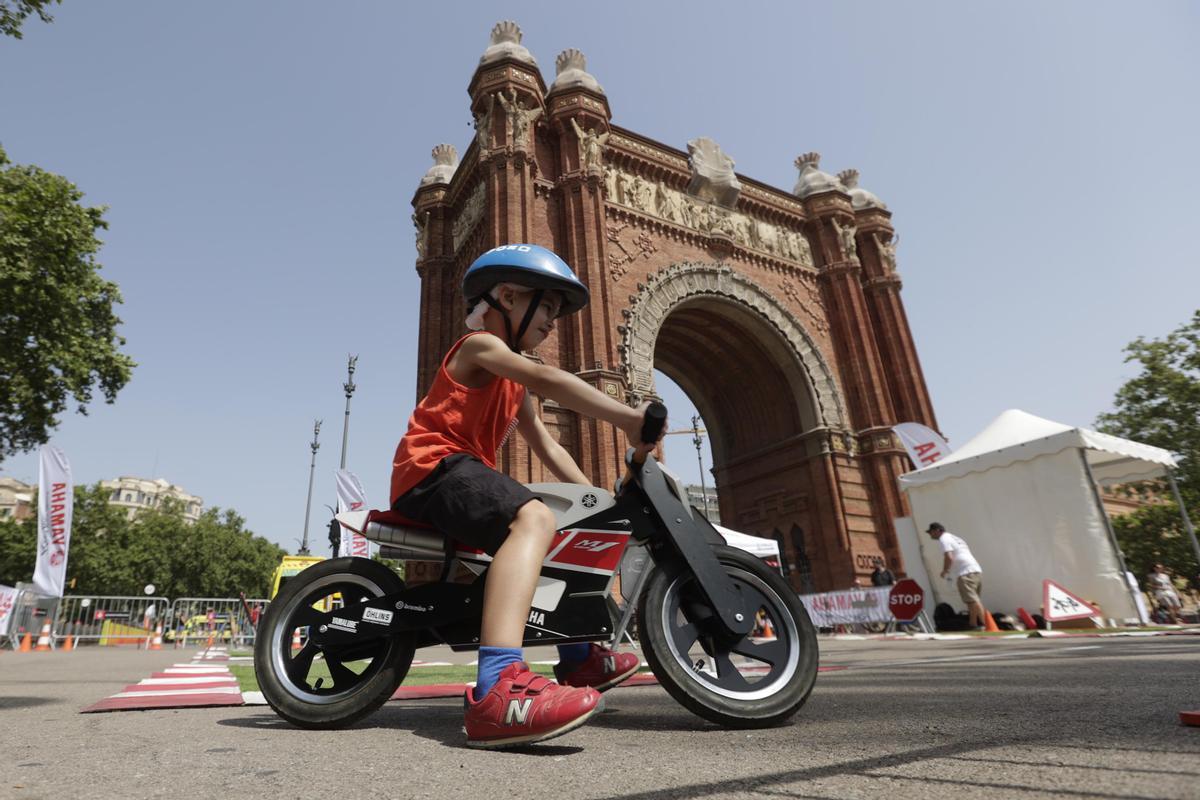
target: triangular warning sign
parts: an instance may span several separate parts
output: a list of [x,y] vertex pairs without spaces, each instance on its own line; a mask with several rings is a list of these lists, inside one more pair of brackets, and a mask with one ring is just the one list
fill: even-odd
[[1043,583],[1043,616],[1049,622],[1085,618],[1101,614],[1099,609],[1078,597],[1053,581],[1045,579]]

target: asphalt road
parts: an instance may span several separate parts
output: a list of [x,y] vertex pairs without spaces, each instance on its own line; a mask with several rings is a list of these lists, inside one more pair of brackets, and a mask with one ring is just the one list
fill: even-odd
[[[0,798],[256,798],[277,797],[480,798],[875,798],[1200,798],[1200,729],[1180,726],[1178,711],[1200,708],[1200,635],[1146,638],[1086,638],[991,641],[822,641],[822,662],[848,669],[821,674],[811,699],[791,725],[768,730],[733,731],[716,728],[680,707],[657,685],[609,692],[606,712],[570,735],[516,752],[473,751],[462,746],[460,699],[392,703],[349,731],[307,732],[291,728],[265,707],[142,711],[81,715],[78,710],[181,658],[179,652],[0,653]],[[446,655],[423,650],[426,661]]]

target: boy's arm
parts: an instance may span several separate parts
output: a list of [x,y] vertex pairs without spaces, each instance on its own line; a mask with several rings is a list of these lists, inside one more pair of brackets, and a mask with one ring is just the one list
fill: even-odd
[[649,451],[654,443],[642,443],[639,437],[645,410],[631,408],[607,396],[573,375],[557,368],[535,363],[512,351],[497,337],[489,334],[469,337],[459,350],[459,357],[493,374],[520,383],[541,396],[554,400],[568,409],[614,424],[622,430],[632,445],[643,445]]
[[526,393],[518,417],[518,430],[529,445],[531,450],[560,480],[589,486],[593,483],[587,479],[566,450],[550,435],[535,410],[530,395]]

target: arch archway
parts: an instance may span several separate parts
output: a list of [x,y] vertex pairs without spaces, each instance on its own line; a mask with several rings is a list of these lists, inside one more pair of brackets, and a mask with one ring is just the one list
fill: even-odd
[[[830,443],[846,429],[844,404],[830,368],[800,323],[781,305],[748,278],[720,264],[676,264],[650,277],[631,301],[622,330],[622,367],[634,398],[656,395],[652,370],[661,370],[690,397],[707,423],[712,451],[715,484],[720,494],[721,516],[732,527],[770,537],[772,530],[813,530],[820,550],[845,548],[845,538],[829,520],[840,510],[829,492]],[[792,541],[784,541],[785,559],[807,558]]]

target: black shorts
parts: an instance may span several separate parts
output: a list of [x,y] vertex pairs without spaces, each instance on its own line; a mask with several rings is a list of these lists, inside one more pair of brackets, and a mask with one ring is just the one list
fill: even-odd
[[520,508],[536,497],[530,490],[510,477],[487,466],[472,456],[460,453],[448,456],[441,461],[432,473],[393,503],[392,510],[413,521],[430,525],[448,537],[494,555],[506,539],[512,522]]

